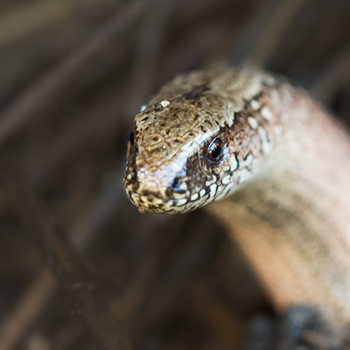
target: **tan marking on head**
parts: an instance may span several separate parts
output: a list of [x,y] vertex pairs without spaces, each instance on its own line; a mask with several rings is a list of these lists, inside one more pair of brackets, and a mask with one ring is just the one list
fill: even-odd
[[262,108],[261,113],[263,118],[267,120],[271,120],[273,116],[271,110],[267,107],[266,106]]
[[256,100],[252,100],[251,102],[251,106],[253,110],[257,110],[260,109],[260,103]]
[[254,129],[258,128],[259,125],[257,121],[254,117],[249,116],[247,120],[248,122],[248,123],[252,129]]

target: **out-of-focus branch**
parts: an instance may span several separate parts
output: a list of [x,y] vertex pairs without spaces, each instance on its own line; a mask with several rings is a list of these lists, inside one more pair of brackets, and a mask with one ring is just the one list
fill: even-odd
[[61,62],[56,68],[51,71],[38,82],[26,91],[4,111],[0,113],[1,117],[0,124],[0,146],[4,142],[21,128],[31,119],[44,112],[53,103],[57,104],[64,94],[65,90],[74,79],[80,75],[87,68],[88,64],[95,60],[99,53],[107,45],[118,35],[125,30],[135,22],[146,8],[153,0],[138,0],[129,4],[114,17],[111,21],[106,23],[94,36],[94,37],[70,56]]
[[258,11],[250,26],[249,26],[235,49],[232,59],[235,63],[243,63],[260,67],[264,66],[268,60],[273,54],[276,47],[280,41],[286,29],[290,25],[298,11],[302,8],[306,1],[304,0],[294,0],[296,1],[286,0],[279,1],[271,0],[266,2],[262,10]]
[[268,19],[260,35],[257,37],[258,39],[252,51],[247,58],[247,62],[259,66],[263,66],[272,55],[287,27],[290,25],[296,14],[306,2],[305,0],[296,0],[292,1],[288,0],[283,0],[278,6]]
[[44,30],[48,26],[64,20],[71,15],[72,9],[82,6],[88,6],[93,10],[94,7],[107,5],[109,1],[93,0],[72,0],[70,1],[56,1],[28,2],[20,3],[13,9],[0,14],[0,46],[11,44],[18,40],[23,40],[37,31]]
[[179,1],[173,0],[158,0],[157,5],[157,12],[153,8],[149,8],[143,19],[143,24],[139,33],[138,39],[136,43],[133,68],[131,72],[130,83],[130,97],[131,103],[128,104],[130,107],[132,115],[139,110],[138,109],[148,96],[146,96],[150,93],[156,72],[156,65],[158,56],[167,31],[167,27],[170,17]]
[[[47,269],[43,270],[24,293],[16,307],[9,316],[1,327],[0,332],[0,350],[10,350],[14,349],[29,327],[46,305],[49,299],[56,287],[56,283]],[[85,248],[92,239],[117,211],[117,207],[121,200],[122,195],[120,187],[121,185],[121,179],[117,178],[115,182],[108,186],[102,191],[100,196],[77,226],[74,228],[71,236],[72,244],[79,249]]]
[[330,101],[334,95],[338,90],[340,88],[350,81],[350,76],[349,64],[350,60],[350,46],[347,46],[340,54],[336,55],[327,68],[324,72],[320,74],[318,79],[314,82],[311,88],[312,93],[321,101],[326,105],[330,103]]
[[106,350],[131,350],[130,345],[122,335],[115,316],[100,293],[96,282],[93,276],[73,248],[69,243],[53,224],[39,199],[27,183],[19,176],[16,182],[17,192],[15,189],[16,195],[17,207],[21,220],[27,229],[34,235],[39,247],[43,252],[51,271],[55,276],[60,286],[68,297],[75,314],[79,316],[89,329],[93,338]]
[[24,333],[37,317],[42,308],[43,302],[45,305],[54,290],[56,284],[50,272],[45,268],[33,282],[9,316],[1,327],[0,332],[0,350],[9,350],[14,349],[17,344],[22,338]]

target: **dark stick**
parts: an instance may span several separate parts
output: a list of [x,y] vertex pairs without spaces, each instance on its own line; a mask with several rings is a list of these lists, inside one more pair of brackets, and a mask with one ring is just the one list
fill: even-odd
[[55,101],[57,103],[58,95],[63,92],[68,85],[85,70],[87,65],[96,58],[96,57],[103,48],[122,31],[126,29],[135,22],[152,0],[138,0],[127,6],[114,18],[103,26],[86,45],[80,48],[70,56],[63,60],[59,65],[26,91],[6,110],[1,113],[0,132],[0,146],[4,142],[21,128],[31,119],[42,112],[46,108]]
[[33,235],[45,257],[51,271],[68,298],[75,314],[79,316],[90,331],[93,338],[106,350],[130,350],[131,348],[127,340],[123,337],[115,315],[100,293],[97,282],[80,257],[75,251],[63,234],[54,226],[45,209],[43,204],[23,178],[18,177],[14,191],[17,207],[19,211],[19,215],[24,225]]

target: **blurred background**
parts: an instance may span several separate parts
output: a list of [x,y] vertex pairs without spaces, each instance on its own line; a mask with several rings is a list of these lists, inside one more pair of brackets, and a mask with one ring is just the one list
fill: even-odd
[[180,216],[142,215],[127,201],[121,185],[127,141],[133,119],[143,103],[175,74],[224,60],[236,65],[251,61],[268,70],[285,76],[295,84],[302,86],[346,123],[350,122],[350,2],[346,0],[128,0],[1,0],[0,5],[0,302],[0,350],[68,350],[127,349],[129,343],[133,349],[202,350],[258,349],[248,332],[253,328],[266,340],[273,336],[272,325],[280,322],[258,281],[235,245],[226,235],[222,227],[202,210]]

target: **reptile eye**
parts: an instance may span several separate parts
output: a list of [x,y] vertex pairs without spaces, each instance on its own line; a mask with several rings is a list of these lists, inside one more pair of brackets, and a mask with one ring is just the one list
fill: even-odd
[[210,161],[217,163],[217,162],[221,161],[223,154],[223,145],[221,139],[217,138],[210,143],[210,144],[208,148],[207,154]]

